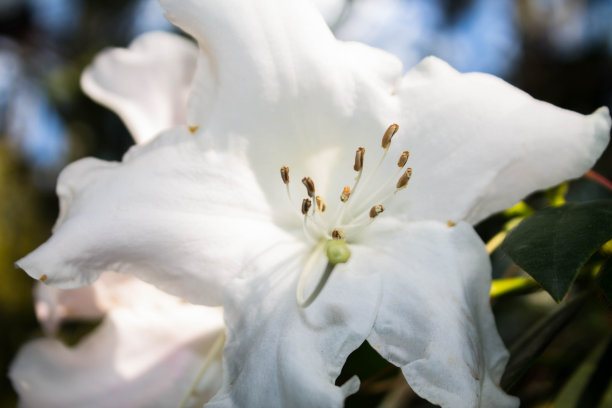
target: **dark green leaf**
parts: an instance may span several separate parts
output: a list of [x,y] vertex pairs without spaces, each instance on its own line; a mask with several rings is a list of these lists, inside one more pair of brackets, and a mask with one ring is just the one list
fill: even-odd
[[599,247],[612,238],[612,199],[579,204],[569,204],[540,211],[525,220],[509,233],[501,248],[522,268],[547,290],[555,300],[560,301],[570,288],[580,269]]

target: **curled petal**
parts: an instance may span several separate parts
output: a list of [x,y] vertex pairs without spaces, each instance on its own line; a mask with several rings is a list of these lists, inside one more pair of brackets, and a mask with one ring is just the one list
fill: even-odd
[[114,111],[120,116],[137,142],[143,143],[151,139],[161,131],[176,125],[187,125],[187,101],[195,71],[198,54],[197,46],[192,42],[178,35],[164,32],[150,32],[142,35],[135,39],[127,49],[119,48],[109,49],[99,54],[94,61],[84,72],[81,78],[81,84],[84,91],[93,99]]
[[399,208],[407,219],[465,220],[474,224],[491,214],[509,207],[533,191],[549,187],[568,179],[581,176],[592,166],[608,144],[611,120],[608,109],[604,107],[587,116],[559,108],[533,98],[524,92],[491,75],[477,73],[461,74],[439,59],[429,57],[407,73],[398,94],[402,101],[402,118],[411,155],[410,160],[414,176]]
[[103,272],[109,270],[136,275],[168,292],[182,297],[194,303],[218,304],[220,300],[220,287],[253,256],[277,242],[296,239],[271,222],[271,211],[245,161],[240,157],[216,150],[203,148],[187,129],[176,129],[160,136],[145,146],[135,146],[126,156],[123,163],[109,163],[93,159],[84,159],[69,166],[62,172],[58,185],[61,214],[50,240],[16,264],[35,278],[62,289],[69,289],[90,284]]
[[[228,338],[224,352],[224,385],[209,407],[294,407],[298,408],[341,407],[346,396],[356,392],[359,383],[356,377],[339,387],[334,384],[348,355],[364,341],[370,332],[380,299],[380,274],[354,275],[347,265],[337,266],[316,300],[306,308],[299,308],[296,298],[296,286],[304,261],[303,247],[282,246],[261,257],[232,282],[225,294],[225,307]],[[367,262],[372,253],[365,249],[353,257],[354,262]]]
[[379,224],[376,239],[366,244],[381,249],[376,259],[384,269],[382,298],[375,324],[368,341],[383,357],[401,368],[408,382],[417,394],[435,404],[448,408],[499,407],[517,407],[519,400],[505,394],[498,385],[509,355],[497,332],[489,303],[490,265],[484,245],[472,228],[464,222],[451,227],[435,222],[418,222],[407,225],[391,220]]

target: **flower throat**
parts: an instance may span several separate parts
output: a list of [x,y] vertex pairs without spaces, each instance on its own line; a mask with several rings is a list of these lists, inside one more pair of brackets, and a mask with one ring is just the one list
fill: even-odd
[[[385,211],[384,205],[390,201],[398,191],[405,189],[412,175],[412,168],[404,168],[409,158],[409,151],[403,151],[398,159],[396,174],[371,193],[364,197],[373,178],[380,168],[387,156],[393,138],[400,127],[396,124],[391,124],[382,137],[381,145],[383,152],[375,168],[364,177],[364,165],[366,149],[360,146],[356,151],[353,168],[357,174],[352,186],[347,185],[343,187],[335,213],[332,217],[326,212],[327,205],[323,197],[317,194],[314,181],[309,177],[303,177],[302,182],[305,187],[307,197],[303,198],[299,209],[303,217],[302,227],[305,235],[315,246],[305,265],[298,284],[297,297],[299,305],[306,308],[319,294],[336,265],[349,261],[351,253],[346,241],[373,222],[375,218]],[[309,296],[305,295],[306,282],[313,272],[318,261],[324,253],[327,258],[327,265],[324,272]],[[284,165],[280,170],[281,178],[286,187],[290,202],[295,207],[289,189],[290,177],[290,168]]]

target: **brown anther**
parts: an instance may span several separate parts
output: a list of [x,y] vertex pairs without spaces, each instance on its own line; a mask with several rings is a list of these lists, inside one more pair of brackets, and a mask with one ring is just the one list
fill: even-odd
[[316,196],[315,200],[316,202],[317,208],[320,212],[324,212],[326,209],[326,205],[324,201],[320,196]]
[[334,229],[332,232],[332,238],[336,240],[345,240],[346,235],[345,234],[344,230],[340,229]]
[[188,126],[188,131],[189,129],[190,133],[194,134],[199,128],[199,126]]
[[289,173],[289,169],[287,166],[283,166],[280,170],[281,178],[284,184],[289,184],[290,180]]
[[41,282],[45,282],[47,279],[48,278],[46,274],[42,274],[39,279]]
[[406,170],[399,179],[396,185],[396,187],[398,190],[402,189],[406,187],[412,175],[412,170],[411,168],[407,168]]
[[399,168],[403,168],[404,166],[407,162],[409,158],[409,151],[404,151],[399,158],[397,164]]
[[384,208],[382,204],[380,204],[372,207],[369,213],[370,217],[370,218],[374,218],[384,211]]
[[365,148],[361,147],[359,147],[356,152],[355,155],[354,171],[361,171],[363,167],[364,160]]
[[340,199],[342,202],[346,202],[349,198],[351,193],[351,190],[349,186],[345,186],[340,197]]
[[312,202],[310,199],[306,198],[304,200],[303,198],[301,210],[303,215],[306,215],[310,209],[312,204]]
[[309,197],[314,198],[315,196],[315,186],[313,180],[309,177],[303,177],[302,182],[305,186]]
[[456,223],[455,222],[451,220],[447,220],[446,224],[448,225],[446,226],[450,228],[456,226]]
[[383,149],[388,149],[391,143],[392,138],[397,132],[399,128],[398,124],[393,124],[388,127],[383,136],[381,145]]

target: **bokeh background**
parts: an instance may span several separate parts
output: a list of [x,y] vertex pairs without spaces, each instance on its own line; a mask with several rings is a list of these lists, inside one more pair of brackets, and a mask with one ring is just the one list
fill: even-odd
[[[155,0],[0,0],[0,334],[0,407],[15,407],[16,397],[5,374],[19,346],[29,339],[41,336],[32,308],[32,281],[21,271],[15,269],[12,263],[46,240],[58,211],[54,190],[57,174],[66,164],[86,155],[117,161],[132,143],[130,135],[116,115],[90,101],[79,88],[79,74],[99,50],[111,46],[126,46],[136,35],[149,30],[172,30]],[[612,106],[612,0],[317,0],[327,21],[340,39],[361,41],[390,51],[399,56],[408,69],[425,56],[433,54],[445,59],[462,72],[479,71],[495,74],[536,97],[582,113],[589,113],[603,105]],[[524,407],[564,406],[557,395],[588,358],[590,352],[609,336],[612,320],[609,308],[602,302],[585,307],[581,312],[584,318],[565,329],[512,392],[522,397]],[[556,307],[545,293],[497,303],[495,309],[502,334],[509,344],[532,322]],[[569,199],[581,200],[609,196],[608,192],[585,179],[570,186]],[[385,384],[372,380],[373,387],[364,398],[385,394],[400,386],[390,381]],[[609,149],[596,166],[597,171],[610,178],[612,174],[612,155]],[[497,223],[490,222],[478,230],[486,238]],[[404,400],[415,399],[405,392]]]

